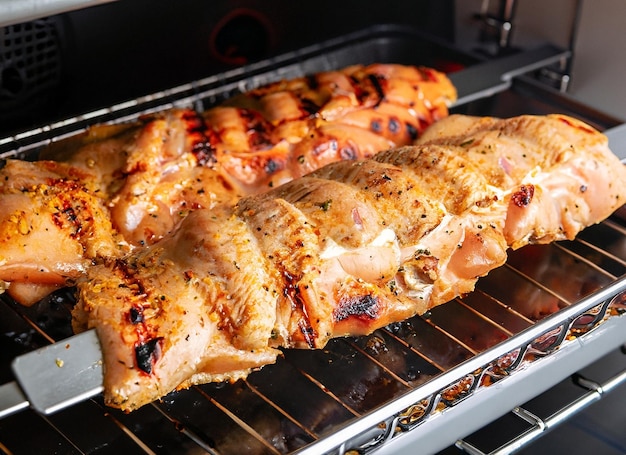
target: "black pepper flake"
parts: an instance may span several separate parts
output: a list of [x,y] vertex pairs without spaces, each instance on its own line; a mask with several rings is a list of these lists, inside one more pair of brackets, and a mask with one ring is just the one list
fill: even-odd
[[332,202],[332,198],[328,200],[320,203],[315,204],[319,207],[325,212],[329,210]]

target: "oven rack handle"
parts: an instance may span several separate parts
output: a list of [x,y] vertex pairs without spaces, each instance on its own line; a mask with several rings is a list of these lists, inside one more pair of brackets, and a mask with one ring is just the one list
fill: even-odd
[[587,390],[587,392],[562,407],[547,418],[541,418],[519,405],[510,411],[513,415],[529,423],[532,426],[491,452],[485,452],[466,440],[460,439],[454,444],[457,448],[470,455],[505,455],[512,454],[524,448],[562,423],[585,409],[592,404],[606,397],[607,393],[626,383],[626,369],[600,384],[577,373],[571,376],[573,383],[578,386]]

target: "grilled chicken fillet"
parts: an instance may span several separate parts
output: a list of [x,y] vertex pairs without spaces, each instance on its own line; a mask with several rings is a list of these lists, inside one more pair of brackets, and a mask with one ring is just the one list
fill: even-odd
[[[223,104],[200,113],[189,109],[174,109],[142,117],[136,121],[117,125],[97,125],[80,134],[52,144],[42,152],[40,167],[56,166],[59,161],[72,168],[71,177],[76,184],[97,193],[99,214],[108,218],[105,235],[116,235],[131,248],[155,242],[174,229],[188,213],[199,208],[210,209],[221,204],[232,204],[243,196],[262,192],[334,161],[370,157],[380,150],[411,143],[433,122],[448,115],[447,107],[456,97],[455,89],[445,75],[429,68],[374,64],[369,66],[357,66],[269,84],[237,96]],[[16,254],[7,255],[0,264],[0,279],[5,276],[10,294],[23,303],[33,303],[52,289],[47,282],[50,275],[17,273],[27,267],[48,269],[50,265],[29,255],[17,255],[21,236],[6,234],[3,240]],[[65,257],[74,256],[74,263],[63,262],[67,272],[56,276],[55,286],[70,285],[93,257],[74,254],[77,246],[90,250],[97,237],[81,236],[78,242],[66,243],[67,233],[56,230],[35,232],[46,227],[46,223],[30,223],[30,236],[44,236]],[[36,212],[38,202],[25,197],[17,198],[9,192],[22,179],[12,171],[18,165],[12,165],[2,172],[5,183],[0,188],[0,204],[10,204],[23,213]],[[31,179],[31,185],[49,185],[46,175],[38,181]]]
[[493,186],[509,189],[505,196],[508,203],[504,234],[509,246],[516,249],[530,243],[543,243],[574,238],[579,231],[606,218],[623,204],[624,173],[622,164],[609,152],[606,137],[583,122],[568,116],[555,114],[546,117],[522,116],[504,120],[490,117],[473,117],[454,115],[429,129],[419,140],[420,145],[432,143],[452,147],[460,147],[462,157],[480,167]]
[[74,312],[76,330],[95,327],[102,343],[105,366],[105,400],[108,405],[133,410],[174,390],[209,381],[235,380],[276,359],[282,348],[322,348],[331,337],[366,334],[387,324],[419,314],[473,288],[477,279],[505,262],[507,247],[572,237],[576,231],[607,216],[626,202],[626,171],[607,146],[606,136],[569,117],[557,115],[544,117],[527,116],[506,120],[453,116],[425,134],[419,144],[381,152],[371,159],[333,163],[263,194],[243,198],[236,204],[192,212],[175,231],[152,245],[88,270],[86,279],[79,284],[79,300]]

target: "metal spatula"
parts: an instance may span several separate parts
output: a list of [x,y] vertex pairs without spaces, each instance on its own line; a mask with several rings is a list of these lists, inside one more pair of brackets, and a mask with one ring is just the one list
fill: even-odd
[[49,414],[98,394],[103,390],[102,352],[95,330],[91,330],[18,357],[12,363],[13,372],[17,381],[0,386],[0,419],[30,406],[41,414]]

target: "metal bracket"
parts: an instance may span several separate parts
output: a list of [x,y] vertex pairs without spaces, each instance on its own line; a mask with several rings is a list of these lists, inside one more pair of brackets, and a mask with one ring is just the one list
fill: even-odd
[[458,99],[452,106],[459,106],[475,100],[485,98],[506,90],[510,87],[514,78],[568,59],[572,52],[550,45],[546,45],[535,49],[492,60],[472,66],[466,69],[449,75],[451,81],[457,89]]

